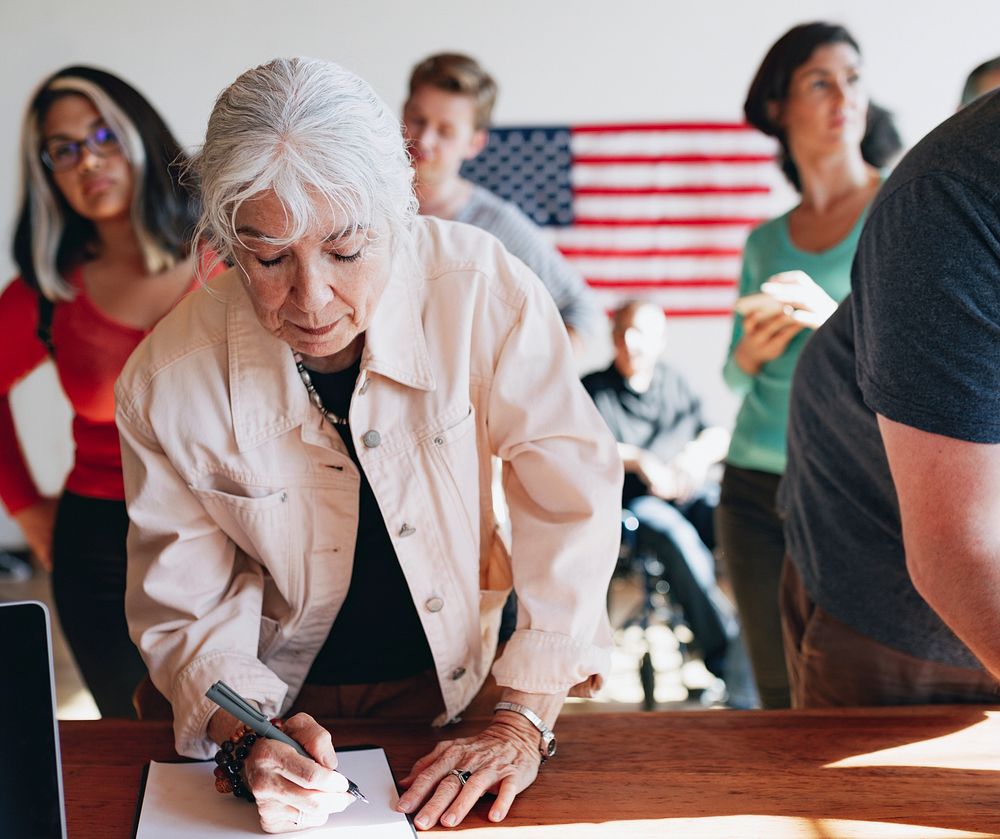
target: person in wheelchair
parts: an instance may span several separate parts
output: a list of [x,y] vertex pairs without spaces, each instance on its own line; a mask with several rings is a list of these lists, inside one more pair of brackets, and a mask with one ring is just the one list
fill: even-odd
[[729,431],[706,423],[699,399],[681,374],[661,360],[666,340],[666,320],[661,309],[650,302],[630,301],[621,306],[613,315],[614,360],[607,369],[584,377],[583,384],[616,439],[625,470],[622,504],[637,519],[636,549],[654,553],[661,563],[672,601],[681,609],[709,672],[726,682],[730,704],[748,708],[756,705],[756,695],[741,642],[737,610],[716,584],[713,515],[718,499],[718,484],[709,473],[725,457],[729,441]]

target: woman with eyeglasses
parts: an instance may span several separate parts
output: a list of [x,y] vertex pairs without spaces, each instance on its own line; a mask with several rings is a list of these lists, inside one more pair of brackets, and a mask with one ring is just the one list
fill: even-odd
[[[0,360],[0,497],[41,564],[53,572],[53,590],[62,626],[83,677],[103,716],[133,716],[131,693],[146,671],[128,635],[124,612],[127,516],[124,502],[119,442],[114,420],[113,384],[128,357],[147,332],[193,287],[195,271],[189,241],[198,209],[193,196],[178,178],[184,154],[160,116],[137,90],[109,73],[86,67],[65,67],[46,80],[31,100],[22,127],[21,159],[23,191],[13,250],[21,274],[0,295],[0,332],[5,338]],[[16,437],[8,397],[11,387],[50,357],[72,408],[75,460],[59,500],[43,497],[31,476]]]

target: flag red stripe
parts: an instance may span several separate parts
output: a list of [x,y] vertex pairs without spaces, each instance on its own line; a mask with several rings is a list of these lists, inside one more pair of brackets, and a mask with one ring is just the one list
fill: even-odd
[[632,196],[655,195],[691,195],[695,196],[712,195],[768,195],[771,191],[770,187],[765,185],[729,186],[707,186],[641,187],[598,187],[594,186],[573,188],[573,196]]
[[756,129],[746,123],[736,122],[694,122],[684,123],[677,122],[673,123],[623,124],[611,124],[603,125],[595,124],[574,126],[570,129],[572,133],[637,132],[715,131],[743,131],[749,133],[756,133]]
[[750,164],[769,163],[774,161],[773,155],[762,154],[752,155],[715,155],[668,154],[664,155],[629,155],[617,156],[595,155],[581,155],[573,156],[573,165],[611,165],[652,164],[667,163],[691,165],[719,163],[736,164]]
[[737,279],[627,279],[587,278],[586,282],[591,288],[600,289],[640,290],[682,288],[735,288],[737,284]]
[[631,218],[595,218],[577,217],[574,221],[574,227],[593,227],[597,226],[612,227],[630,227],[687,226],[717,226],[750,227],[761,223],[767,219],[761,218],[714,217]]
[[664,309],[664,313],[669,317],[730,317],[733,312],[732,307],[726,308],[685,309],[672,309],[668,308]]
[[721,258],[742,256],[742,250],[738,248],[727,249],[721,248],[625,249],[608,249],[559,247],[559,251],[568,258],[645,258],[668,257],[714,257]]

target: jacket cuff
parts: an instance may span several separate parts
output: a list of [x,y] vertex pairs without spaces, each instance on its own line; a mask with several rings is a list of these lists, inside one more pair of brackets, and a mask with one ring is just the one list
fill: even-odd
[[207,735],[208,723],[219,707],[204,694],[217,681],[223,681],[246,699],[256,702],[267,717],[278,716],[288,686],[255,657],[219,651],[198,658],[182,670],[175,679],[170,694],[174,717],[175,748],[179,755],[199,759],[211,758],[219,747]]
[[498,685],[530,693],[552,694],[566,692],[574,696],[591,697],[601,686],[610,668],[612,642],[610,628],[605,620],[594,643],[584,643],[564,634],[530,629],[516,630],[506,645],[502,654],[494,664],[492,671]]

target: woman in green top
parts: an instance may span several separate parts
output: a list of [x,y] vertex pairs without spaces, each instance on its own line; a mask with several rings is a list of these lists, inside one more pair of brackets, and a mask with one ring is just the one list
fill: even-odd
[[741,296],[756,295],[738,306],[724,378],[731,389],[743,398],[726,463],[717,521],[719,541],[729,570],[763,706],[771,709],[790,705],[778,606],[778,588],[785,550],[782,525],[775,508],[775,491],[785,467],[786,431],[791,382],[797,358],[813,330],[821,325],[850,290],[850,269],[866,210],[881,183],[879,169],[901,146],[886,112],[878,110],[874,121],[862,77],[859,46],[845,28],[821,22],[796,26],[775,43],[763,61],[750,88],[744,109],[748,122],[781,142],[781,167],[801,195],[801,201],[792,211],[753,230],[746,244],[740,289]]

